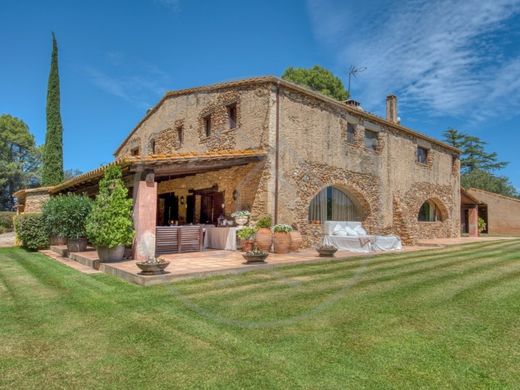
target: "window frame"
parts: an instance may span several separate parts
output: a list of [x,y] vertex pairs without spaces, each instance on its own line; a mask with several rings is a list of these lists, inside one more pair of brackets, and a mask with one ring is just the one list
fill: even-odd
[[151,139],[150,140],[150,151],[152,155],[156,154],[156,143],[154,138],[153,138]]
[[347,123],[346,136],[346,142],[349,144],[355,144],[356,140],[356,133],[357,133],[355,125],[351,123]]
[[203,120],[204,126],[204,133],[206,137],[207,138],[211,136],[212,131],[211,114],[207,114],[209,115],[204,116]]
[[[236,102],[228,105],[226,107],[228,119],[228,129],[231,130],[236,129],[238,126],[238,111],[237,104]],[[233,119],[232,116],[232,112],[233,114]]]
[[[439,207],[434,201],[430,200],[426,200],[421,206],[417,215],[417,221],[420,223],[433,223],[442,222],[442,215],[441,215]],[[426,219],[421,219],[426,215],[423,210],[423,209],[427,204],[428,208],[427,215],[428,213],[428,215]],[[431,215],[433,215],[433,219],[429,219]],[[433,213],[431,212],[431,208],[433,208]]]
[[133,157],[140,156],[140,148],[138,145],[137,147],[131,148],[130,151],[130,155]]
[[[379,144],[379,132],[368,129],[365,129],[364,136],[364,145],[365,149],[373,151],[377,151]],[[373,141],[370,145],[366,143],[368,139],[369,140]],[[366,136],[371,133],[371,137]]]
[[[416,151],[416,162],[423,165],[428,165],[428,161],[429,157],[430,149],[423,147],[418,145]],[[424,151],[424,161],[421,161],[420,155],[421,157],[420,151]]]

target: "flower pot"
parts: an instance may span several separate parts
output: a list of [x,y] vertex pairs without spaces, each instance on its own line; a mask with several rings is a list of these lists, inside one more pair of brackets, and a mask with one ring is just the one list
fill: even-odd
[[246,224],[247,224],[249,218],[246,216],[241,216],[239,217],[235,217],[235,221],[238,226],[242,226]]
[[334,257],[334,255],[337,250],[337,248],[333,247],[329,247],[325,248],[321,247],[316,248],[316,249],[319,254],[320,257]]
[[124,257],[125,251],[125,245],[119,245],[113,248],[103,247],[96,247],[99,259],[102,262],[115,262],[122,261]]
[[167,261],[163,261],[161,262],[136,262],[137,266],[141,269],[140,275],[157,275],[164,274],[165,272],[165,268],[171,263]]
[[254,242],[253,240],[241,240],[241,247],[242,251],[247,252],[248,252],[253,250]]
[[298,251],[302,247],[303,241],[301,234],[299,231],[293,231],[289,233],[290,237],[290,251]]
[[88,242],[86,238],[81,238],[73,239],[69,238],[68,240],[67,238],[67,248],[69,252],[82,252],[86,251]]
[[55,236],[51,237],[51,245],[62,246],[60,245],[65,245],[67,244],[67,240],[65,237],[59,236]]
[[273,236],[271,230],[268,228],[260,228],[257,232],[255,238],[256,236],[256,242],[258,249],[269,252],[271,249],[272,244],[273,240]]
[[246,261],[246,263],[265,263],[265,259],[268,257],[268,253],[256,254],[252,254],[244,253],[246,254],[242,254],[242,255]]
[[289,233],[283,232],[275,232],[274,235],[274,252],[278,254],[282,254],[289,253],[290,249],[290,245],[291,239]]

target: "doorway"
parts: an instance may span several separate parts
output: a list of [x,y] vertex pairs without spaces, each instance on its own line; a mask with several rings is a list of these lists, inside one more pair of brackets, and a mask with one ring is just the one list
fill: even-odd
[[157,215],[157,226],[166,226],[170,225],[170,221],[178,221],[179,217],[178,210],[178,197],[173,193],[160,194],[158,198]]
[[224,200],[224,192],[210,192],[201,194],[201,211],[200,215],[201,223],[213,224],[216,225],[218,221],[218,217],[224,214],[224,210],[223,206]]

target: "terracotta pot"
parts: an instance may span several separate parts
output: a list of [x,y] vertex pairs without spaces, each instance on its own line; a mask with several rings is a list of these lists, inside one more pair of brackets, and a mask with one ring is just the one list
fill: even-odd
[[290,244],[290,251],[298,251],[302,247],[303,241],[301,234],[299,231],[293,231],[289,233],[291,239]]
[[290,247],[291,238],[289,234],[290,233],[280,232],[275,232],[274,235],[274,252],[278,254],[282,254],[289,253]]
[[96,247],[99,259],[102,262],[115,262],[122,261],[125,253],[125,246],[120,245],[113,248],[101,247]]
[[67,248],[69,252],[82,252],[86,251],[88,242],[86,238],[82,238],[72,239],[69,238],[67,241]]
[[253,250],[254,242],[253,240],[241,240],[241,245],[242,251],[246,252],[251,251]]
[[272,244],[273,240],[273,235],[270,229],[268,228],[260,228],[256,233],[256,242],[258,249],[262,250],[263,251],[270,251],[271,249]]

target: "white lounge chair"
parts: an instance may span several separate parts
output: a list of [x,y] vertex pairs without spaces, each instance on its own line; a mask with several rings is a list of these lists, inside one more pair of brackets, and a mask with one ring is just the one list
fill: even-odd
[[367,253],[377,251],[390,251],[401,250],[402,246],[400,238],[395,236],[384,236],[368,235],[362,226],[362,222],[352,221],[324,221],[322,244],[327,245],[332,245],[336,247],[340,250],[345,250],[360,253]]

